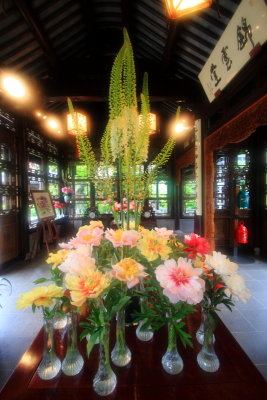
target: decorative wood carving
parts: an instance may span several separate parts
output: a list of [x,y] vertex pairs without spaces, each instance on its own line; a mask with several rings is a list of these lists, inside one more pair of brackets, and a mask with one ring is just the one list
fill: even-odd
[[188,167],[190,165],[195,163],[195,150],[194,146],[189,149],[189,150],[176,160],[176,183],[177,185],[180,184],[181,178],[181,169]]
[[214,200],[213,196],[214,168],[213,152],[222,148],[229,143],[237,143],[245,140],[260,126],[267,125],[267,94],[214,132],[204,140],[204,192],[205,196],[204,207],[204,234],[211,244],[214,249],[214,244],[215,228],[214,221]]

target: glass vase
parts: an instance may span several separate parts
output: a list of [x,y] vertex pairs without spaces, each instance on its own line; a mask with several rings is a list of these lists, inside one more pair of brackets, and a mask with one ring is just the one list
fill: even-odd
[[145,320],[141,320],[143,321],[140,321],[136,330],[136,335],[139,340],[144,341],[150,341],[153,337],[153,331],[149,330],[152,328],[150,326],[144,330],[142,328],[146,321]]
[[111,354],[111,358],[114,365],[121,367],[128,365],[131,360],[131,352],[129,348],[127,346],[125,340],[125,310],[123,307],[123,309],[118,312],[117,311],[116,320],[116,342]]
[[181,357],[177,350],[177,336],[176,331],[174,325],[170,323],[169,325],[168,323],[168,345],[167,350],[163,357],[162,358],[162,365],[164,370],[168,373],[174,375],[180,373],[182,370],[184,365]]
[[71,311],[68,316],[68,332],[67,334],[68,338],[68,342],[66,355],[62,363],[62,370],[64,374],[70,376],[74,376],[78,374],[82,370],[84,363],[84,361],[78,349],[77,344],[77,312]]
[[106,396],[112,393],[116,386],[117,382],[117,378],[112,369],[110,364],[109,353],[109,326],[107,323],[101,336],[99,346],[99,365],[97,373],[94,378],[93,383],[93,387],[96,393],[101,396]]
[[214,316],[213,318],[208,311],[204,323],[204,342],[202,348],[197,357],[197,361],[199,365],[204,371],[209,372],[214,372],[218,370],[220,365],[219,360],[214,350],[213,337],[213,333],[215,326]]
[[54,329],[64,329],[66,326],[68,322],[68,318],[66,314],[63,315],[59,313],[56,313],[53,324]]
[[44,349],[43,356],[42,360],[37,369],[37,373],[40,378],[44,380],[48,380],[52,379],[57,376],[61,368],[61,362],[55,353],[54,348],[54,339],[53,322],[53,318],[44,318]]
[[[151,326],[149,325],[145,330],[143,329],[142,328],[146,321],[147,320],[143,320],[141,321],[140,321],[136,330],[136,335],[139,340],[144,341],[150,341],[153,337],[153,331],[151,331]],[[140,304],[141,312],[143,313],[144,311],[143,306],[147,300],[141,297],[140,300]],[[143,287],[140,283],[141,290]]]
[[[204,344],[204,326],[207,316],[207,311],[203,308],[201,308],[201,323],[198,330],[197,330],[196,334],[196,338],[199,344],[202,345]],[[215,337],[213,333],[213,344],[215,341]]]

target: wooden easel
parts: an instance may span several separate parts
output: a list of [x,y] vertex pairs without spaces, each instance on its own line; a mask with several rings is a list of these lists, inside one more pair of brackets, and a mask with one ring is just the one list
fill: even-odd
[[57,227],[55,223],[54,219],[45,219],[38,222],[30,252],[26,255],[26,260],[30,260],[34,258],[36,255],[40,238],[40,234],[42,234],[43,238],[43,243],[45,243],[48,255],[49,255],[49,244],[52,243],[58,243],[59,239],[59,235]]

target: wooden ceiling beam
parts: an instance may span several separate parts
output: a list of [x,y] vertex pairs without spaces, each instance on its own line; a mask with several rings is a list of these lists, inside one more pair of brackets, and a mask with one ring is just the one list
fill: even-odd
[[14,0],[15,5],[29,28],[32,32],[36,40],[39,44],[43,50],[51,67],[55,69],[58,65],[57,57],[55,52],[53,48],[45,31],[39,21],[36,15],[29,2],[27,2],[24,0]]

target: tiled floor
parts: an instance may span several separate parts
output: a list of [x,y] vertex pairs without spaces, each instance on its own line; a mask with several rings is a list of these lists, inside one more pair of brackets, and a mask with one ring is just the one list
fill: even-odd
[[239,273],[245,277],[247,287],[251,290],[251,297],[247,303],[237,302],[233,313],[226,309],[223,310],[219,313],[220,317],[252,361],[265,378],[267,381],[267,262],[255,261],[254,263],[248,264],[239,264]]
[[[7,269],[1,275],[8,278],[12,284],[12,292],[11,296],[1,296],[0,300],[3,307],[0,311],[0,389],[8,378],[24,352],[28,347],[39,330],[42,324],[42,318],[38,310],[33,316],[30,308],[24,311],[16,311],[15,304],[19,294],[29,290],[34,286],[33,281],[40,277],[49,275],[49,267],[45,264],[43,256],[39,255],[39,258],[32,262],[18,262]],[[247,284],[251,291],[252,295],[251,299],[245,304],[241,303],[237,303],[233,312],[224,309],[220,312],[220,316],[228,328],[259,370],[267,381],[267,262],[257,261],[252,264],[240,264],[240,273],[245,277]]]

